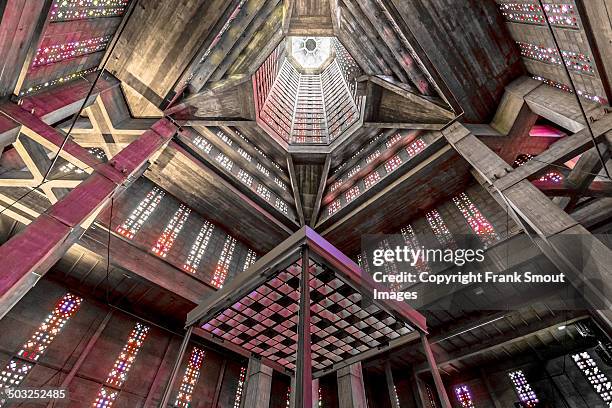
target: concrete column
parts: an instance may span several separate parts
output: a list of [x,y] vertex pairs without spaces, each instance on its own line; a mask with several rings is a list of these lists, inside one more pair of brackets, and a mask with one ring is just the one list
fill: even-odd
[[442,380],[431,348],[425,334],[421,333],[421,340],[423,348],[424,353],[426,356],[427,360],[434,382],[438,396],[438,397],[442,404],[442,408],[452,408],[452,407]]
[[339,403],[339,408],[367,408],[367,403],[363,379],[362,368],[360,361],[337,371],[337,377]]
[[388,391],[389,396],[391,403],[392,408],[400,408],[398,400],[399,400],[396,390],[390,363],[387,360],[385,363],[385,374]]
[[241,408],[269,408],[270,400],[273,371],[271,367],[262,364],[261,360],[251,358],[248,365],[246,383],[246,390],[241,403]]

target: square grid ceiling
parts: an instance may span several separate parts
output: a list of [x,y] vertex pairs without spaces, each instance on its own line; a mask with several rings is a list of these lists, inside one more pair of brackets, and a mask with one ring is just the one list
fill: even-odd
[[[258,262],[244,273],[237,285],[223,289],[217,293],[223,304],[222,308],[213,301],[206,304],[211,306],[197,324],[221,344],[229,342],[249,353],[258,355],[281,366],[290,372],[296,369],[301,266],[302,262],[299,248],[290,255],[276,268],[268,268]],[[350,276],[329,265],[334,265],[311,250],[309,261],[311,308],[310,328],[312,345],[312,367],[314,372],[327,370],[349,359],[359,359],[360,355],[372,350],[383,350],[404,336],[415,332],[422,321],[412,322],[410,313],[406,314],[403,306],[395,310],[387,304],[379,304],[361,295],[372,291],[358,284],[361,277]],[[261,272],[267,270],[262,280]],[[319,239],[332,246],[317,235]],[[265,256],[260,261],[266,262]]]

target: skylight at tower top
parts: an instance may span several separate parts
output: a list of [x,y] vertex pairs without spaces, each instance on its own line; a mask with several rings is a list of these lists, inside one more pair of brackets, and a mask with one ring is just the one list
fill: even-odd
[[290,37],[288,42],[290,46],[290,54],[293,60],[297,64],[296,68],[301,68],[307,70],[317,71],[322,69],[333,57],[332,42],[332,38],[328,37]]

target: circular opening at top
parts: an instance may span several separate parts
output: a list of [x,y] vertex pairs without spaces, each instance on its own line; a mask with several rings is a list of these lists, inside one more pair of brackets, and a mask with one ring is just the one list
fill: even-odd
[[317,46],[317,44],[315,40],[311,38],[310,38],[305,41],[304,46],[307,50],[311,52],[315,50]]

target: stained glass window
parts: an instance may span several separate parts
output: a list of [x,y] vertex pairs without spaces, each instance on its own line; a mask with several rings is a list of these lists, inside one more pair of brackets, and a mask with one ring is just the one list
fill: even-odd
[[386,162],[384,166],[387,173],[390,173],[397,169],[402,163],[402,160],[397,154],[390,159]]
[[[524,57],[544,62],[559,65],[563,63],[557,52],[554,48],[540,46],[536,44],[516,41],[522,54]],[[566,50],[562,50],[561,54],[568,68],[575,71],[592,74],[594,70],[591,64],[591,60],[588,56],[584,54]]]
[[287,191],[287,185],[278,178],[276,177],[275,176],[274,181],[275,183],[285,191]]
[[269,177],[270,175],[270,173],[268,169],[264,167],[261,163],[258,162],[256,165],[256,167],[260,172]]
[[[402,236],[408,249],[412,251],[416,251],[423,248],[420,243],[416,234],[410,224],[409,224],[399,230]],[[428,271],[430,270],[428,264],[423,258],[419,258],[415,265],[416,269],[421,272]]]
[[429,406],[429,408],[437,408],[437,400],[430,386],[425,386],[425,388],[428,400]]
[[238,151],[238,154],[249,162],[253,161],[252,160],[252,158],[250,154],[241,148],[238,148],[237,153]]
[[96,158],[100,160],[105,161],[107,160],[107,158],[106,154],[103,149],[95,147],[92,147],[87,149],[90,154],[91,154]]
[[348,204],[350,202],[360,195],[360,190],[359,185],[356,184],[348,190],[346,191],[345,195],[345,199]]
[[572,355],[572,359],[585,376],[587,380],[597,393],[606,405],[607,408],[612,408],[612,383],[605,373],[600,370],[595,361],[587,351]]
[[554,171],[549,171],[540,177],[538,180],[544,182],[560,183],[563,182],[563,176],[561,173]]
[[154,187],[137,206],[123,223],[123,224],[116,228],[117,233],[129,239],[132,239],[155,210],[158,205],[165,194],[165,192],[157,187]]
[[389,149],[402,139],[402,136],[398,133],[388,138],[386,142],[386,148]]
[[114,17],[122,15],[125,11],[130,0],[55,0],[52,5],[50,13],[50,21],[59,21],[78,20],[105,17]]
[[499,5],[500,10],[503,16],[509,21],[538,24],[540,25],[545,23],[546,21],[540,6],[536,4],[526,3],[504,3]]
[[66,174],[74,172],[74,173],[79,174],[83,174],[84,170],[78,167],[72,163],[69,162],[64,164],[59,168],[59,171]]
[[215,226],[208,221],[205,221],[200,230],[191,248],[186,261],[182,268],[194,274],[197,270],[208,245],[213,231]]
[[[566,92],[573,93],[572,89],[570,86],[536,75],[531,77],[536,80],[540,81],[548,85],[564,91]],[[585,91],[577,89],[577,92],[579,96],[597,103],[603,104],[607,104],[607,99],[603,97],[591,94]]]
[[188,363],[183,376],[176,399],[174,405],[175,407],[186,408],[191,407],[192,395],[200,374],[200,370],[202,366],[204,357],[204,351],[196,347],[194,347],[191,352]]
[[252,186],[253,180],[252,176],[248,173],[242,169],[240,169],[237,176],[240,181],[246,185],[250,187]]
[[[22,347],[15,357],[8,362],[4,370],[0,371],[0,389],[7,387],[18,387],[44,352],[61,331],[67,322],[77,311],[82,301],[80,297],[67,293],[58,302],[52,311],[45,319],[32,336]],[[0,407],[7,401],[0,399]]]
[[329,204],[328,209],[328,215],[330,216],[336,212],[341,208],[341,203],[339,199],[335,199],[332,203]]
[[269,201],[271,197],[271,193],[269,189],[268,189],[262,184],[258,184],[257,187],[256,191],[258,195],[259,195],[267,201]]
[[224,168],[228,171],[232,170],[234,164],[232,160],[222,152],[219,152],[216,157],[216,161]]
[[544,10],[549,22],[554,25],[563,26],[574,28],[578,28],[578,23],[575,10],[573,5],[569,4],[544,4]]
[[62,298],[56,305],[52,312],[46,318],[29,340],[26,342],[18,353],[20,357],[35,361],[41,356],[50,344],[60,332],[66,323],[77,311],[82,301],[80,297],[67,293]]
[[286,395],[286,405],[285,403],[286,408],[290,408],[291,404],[291,389],[289,386]]
[[234,403],[233,408],[240,408],[240,404],[242,399],[243,391],[244,386],[246,377],[246,367],[241,367],[238,383],[234,400]]
[[381,153],[378,149],[366,157],[365,162],[368,164],[375,160],[376,158],[380,156]]
[[218,289],[222,287],[227,276],[237,241],[231,236],[227,236],[223,246],[221,254],[214,272],[213,278],[211,284]]
[[347,178],[351,178],[352,177],[360,171],[360,165],[358,164],[356,165],[348,171],[347,176]]
[[181,204],[168,223],[152,249],[152,252],[161,257],[165,258],[172,247],[178,235],[182,229],[191,211],[191,209],[186,206]]
[[117,390],[121,388],[127,379],[127,376],[146,337],[149,331],[149,327],[140,323],[136,323],[125,344],[108,375],[104,385],[100,389],[96,398],[93,404],[93,408],[110,408],[114,403],[118,394]]
[[364,179],[365,188],[368,189],[372,187],[374,185],[379,181],[380,181],[380,175],[376,169],[369,174]]
[[118,395],[119,391],[113,389],[108,387],[103,386],[99,391],[95,401],[93,405],[94,408],[110,408],[114,403]]
[[52,86],[68,82],[77,78],[86,76],[86,75],[97,71],[99,67],[95,66],[87,69],[67,74],[57,78],[51,80],[47,80],[46,82],[35,85],[30,86],[27,90],[20,91],[19,95],[22,96],[28,94],[32,94],[37,92],[45,88],[52,87]]
[[516,392],[520,400],[526,408],[531,408],[536,407],[539,401],[535,393],[531,387],[524,374],[521,370],[517,370],[509,373],[509,376],[514,386]]
[[342,180],[336,180],[330,187],[330,192],[332,192],[339,188],[342,184]]
[[517,156],[512,165],[513,169],[519,167],[523,165],[533,158],[533,156],[529,154],[521,154]]
[[454,203],[462,214],[471,228],[481,239],[484,244],[489,245],[494,244],[499,238],[493,226],[473,203],[465,193],[462,193],[452,199]]
[[462,408],[475,408],[472,398],[471,393],[467,385],[460,385],[455,388],[455,393],[457,400],[461,405]]
[[253,250],[249,249],[248,250],[243,267],[243,271],[247,269],[256,262],[257,258],[256,254]]
[[426,218],[437,240],[444,246],[456,246],[456,244],[453,237],[441,216],[438,211],[434,209],[426,214]]
[[286,202],[281,199],[277,197],[275,201],[275,207],[281,211],[282,213],[287,214],[288,212],[288,207]]
[[194,138],[193,142],[197,147],[203,151],[208,154],[210,154],[212,150],[212,144],[207,140],[200,136],[198,136]]
[[[35,364],[16,358],[12,358],[8,363],[5,369],[0,372],[0,389],[4,389],[6,387],[16,387],[20,385],[34,365]],[[5,400],[0,399],[0,406],[4,404]]]
[[71,41],[65,43],[49,45],[39,48],[36,53],[32,65],[34,67],[50,64],[72,58],[104,50],[107,46],[112,37],[111,35],[106,35],[83,40]]
[[222,131],[218,131],[217,134],[218,137],[225,143],[229,146],[232,146],[233,143],[230,137],[223,132]]
[[412,142],[408,145],[406,149],[410,157],[410,158],[414,157],[419,153],[424,150],[427,146],[427,144],[423,141],[424,140],[418,139]]

